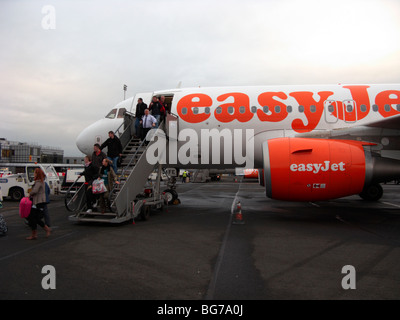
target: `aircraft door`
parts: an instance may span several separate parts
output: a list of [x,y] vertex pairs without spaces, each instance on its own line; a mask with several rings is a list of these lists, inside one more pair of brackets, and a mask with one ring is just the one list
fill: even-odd
[[344,118],[346,122],[354,122],[357,120],[357,116],[356,103],[354,100],[345,100],[344,102],[343,100],[344,113],[345,117]]
[[342,104],[338,104],[335,100],[328,100],[324,102],[324,108],[325,118],[326,122],[332,124],[337,122],[340,114],[341,113],[339,109],[339,108],[341,105]]
[[142,98],[144,103],[145,103],[148,107],[151,102],[152,96],[153,96],[153,92],[149,92],[145,93],[139,93],[135,95],[132,105],[132,110],[131,108],[130,112],[136,115],[136,106],[138,103],[138,99],[141,98]]

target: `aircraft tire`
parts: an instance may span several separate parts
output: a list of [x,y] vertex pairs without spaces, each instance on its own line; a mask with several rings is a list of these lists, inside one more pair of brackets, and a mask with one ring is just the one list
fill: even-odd
[[165,194],[167,198],[168,202],[169,205],[173,204],[173,203],[178,197],[178,193],[174,190],[172,189],[168,189],[164,191]]
[[374,184],[364,187],[363,191],[359,194],[361,198],[367,201],[378,201],[383,195],[383,189],[381,185],[379,184]]

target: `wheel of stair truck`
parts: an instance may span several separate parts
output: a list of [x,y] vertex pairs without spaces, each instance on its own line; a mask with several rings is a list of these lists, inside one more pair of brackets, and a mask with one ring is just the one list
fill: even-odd
[[383,189],[381,185],[379,184],[371,184],[373,185],[366,186],[359,195],[361,198],[367,201],[377,201],[382,197],[383,193]]
[[141,209],[140,217],[142,221],[145,221],[149,220],[150,216],[151,208],[149,207],[151,206],[143,205]]
[[24,196],[24,190],[22,188],[18,187],[14,187],[9,190],[9,194],[11,197],[13,201],[20,201]]
[[178,194],[175,190],[171,189],[166,189],[164,192],[169,205],[172,205],[174,201],[178,198]]

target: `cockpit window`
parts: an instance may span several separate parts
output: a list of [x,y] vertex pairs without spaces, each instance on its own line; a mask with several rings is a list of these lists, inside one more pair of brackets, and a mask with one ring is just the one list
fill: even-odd
[[116,117],[120,118],[124,118],[124,117],[126,110],[125,108],[120,108],[118,112],[118,116]]
[[112,109],[107,115],[106,118],[111,119],[115,119],[117,112],[117,108]]

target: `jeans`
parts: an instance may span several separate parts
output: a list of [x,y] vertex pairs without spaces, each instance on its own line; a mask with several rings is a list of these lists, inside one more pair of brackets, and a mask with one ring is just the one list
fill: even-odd
[[155,119],[156,117],[157,122],[155,127],[153,128],[158,128],[159,127],[161,115],[154,115]]
[[107,159],[111,160],[113,163],[112,167],[113,167],[114,172],[117,173],[118,167],[117,165],[119,157],[113,157],[115,158],[107,157]]
[[43,228],[45,225],[45,224],[42,219],[43,219],[43,211],[44,211],[42,203],[36,205],[36,208],[32,208],[31,211],[30,215],[27,218],[29,225],[30,226],[32,230],[37,230],[37,225],[39,225]]
[[138,117],[137,116],[135,123],[135,134],[138,138],[139,137],[141,136],[140,127],[140,123],[141,119]]

